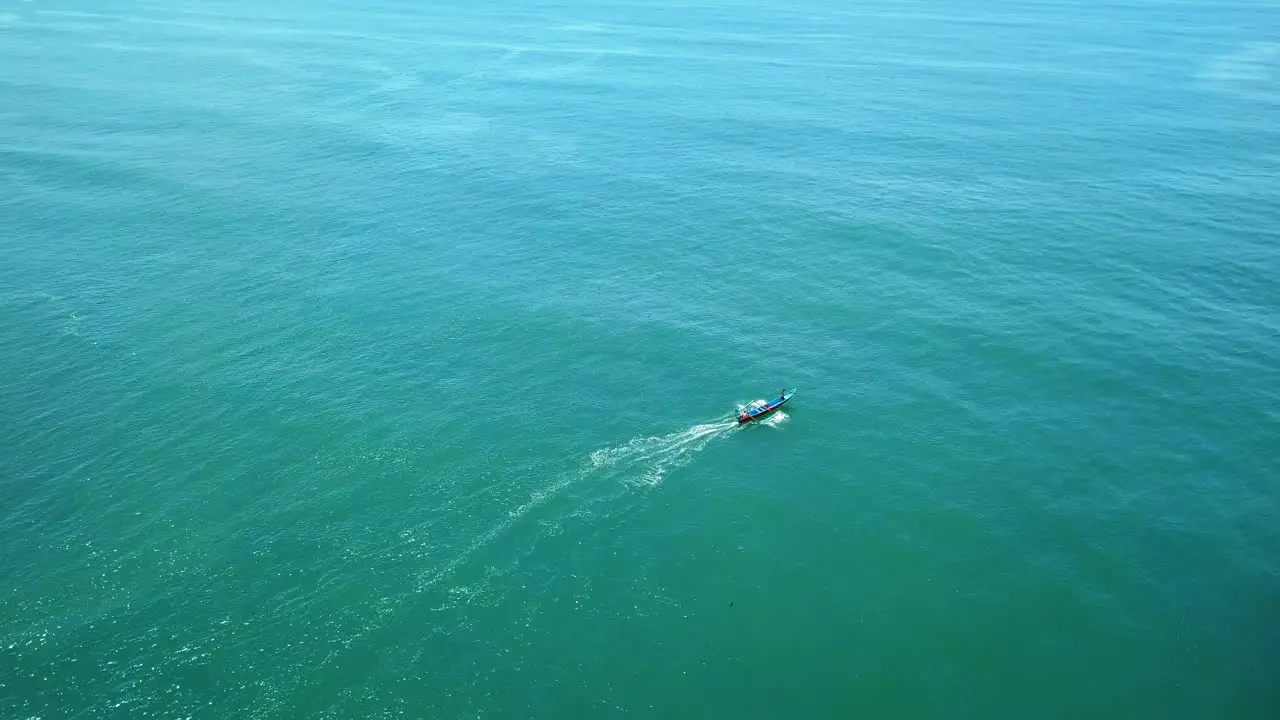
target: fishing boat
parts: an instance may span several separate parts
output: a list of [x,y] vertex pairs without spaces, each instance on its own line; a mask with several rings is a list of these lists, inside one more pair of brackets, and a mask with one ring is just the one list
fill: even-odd
[[788,391],[784,390],[780,396],[771,401],[758,400],[754,401],[741,411],[737,421],[739,425],[762,418],[774,412],[791,398],[794,394],[794,390]]

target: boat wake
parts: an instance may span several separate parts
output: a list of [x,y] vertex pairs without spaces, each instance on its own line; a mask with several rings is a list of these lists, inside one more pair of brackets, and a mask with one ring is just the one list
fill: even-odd
[[[671,471],[689,463],[696,454],[713,442],[739,428],[733,415],[712,422],[700,424],[665,435],[635,438],[626,443],[593,451],[577,470],[567,472],[552,483],[533,492],[525,502],[509,510],[502,520],[478,535],[458,554],[445,564],[423,574],[420,579],[419,590],[426,589],[450,577],[480,551],[508,533],[519,532],[514,526],[536,520],[543,530],[557,527],[564,518],[592,513],[603,502],[617,499],[629,487],[652,487],[660,484]],[[549,511],[552,517],[541,517],[554,500],[557,508]]]
[[613,470],[623,475],[630,484],[651,486],[659,484],[670,471],[688,463],[696,453],[702,450],[711,442],[736,428],[737,422],[727,419],[717,422],[695,425],[685,430],[667,435],[637,438],[618,446],[597,450],[590,455],[588,472]]

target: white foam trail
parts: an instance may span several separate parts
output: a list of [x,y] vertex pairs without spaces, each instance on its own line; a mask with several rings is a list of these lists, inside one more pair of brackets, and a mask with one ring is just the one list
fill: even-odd
[[652,485],[659,484],[668,471],[686,464],[692,456],[717,437],[734,428],[737,424],[731,420],[712,423],[700,424],[679,432],[667,435],[634,439],[623,445],[596,451],[590,455],[590,469],[597,470],[605,468],[618,467],[623,471],[635,471],[630,481],[635,484]]
[[508,512],[507,517],[476,537],[457,555],[445,564],[424,574],[418,590],[424,590],[447,578],[478,551],[489,544],[530,513],[546,504],[572,486],[589,480],[621,474],[624,483],[635,486],[653,486],[659,484],[670,471],[686,464],[710,442],[734,429],[737,425],[733,419],[724,419],[717,422],[696,425],[668,435],[636,438],[624,444],[591,452],[582,468],[566,474],[553,483],[532,493],[526,502]]

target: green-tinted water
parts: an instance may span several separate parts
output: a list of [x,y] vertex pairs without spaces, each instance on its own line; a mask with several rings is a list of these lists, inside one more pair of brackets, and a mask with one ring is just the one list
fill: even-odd
[[[655,3],[473,4],[117,1],[5,3],[0,18],[0,717],[1274,717],[1278,709],[1280,322],[1276,313],[1280,231],[1280,12],[1264,2],[927,3],[682,5]],[[735,428],[734,407],[799,386],[788,409],[764,425]]]

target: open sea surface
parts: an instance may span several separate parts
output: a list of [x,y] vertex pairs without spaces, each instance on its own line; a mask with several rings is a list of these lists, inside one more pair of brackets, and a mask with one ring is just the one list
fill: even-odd
[[[1280,6],[1270,0],[756,1],[0,0],[0,718],[1280,718]],[[787,387],[799,393],[771,420],[738,429],[734,409]]]

